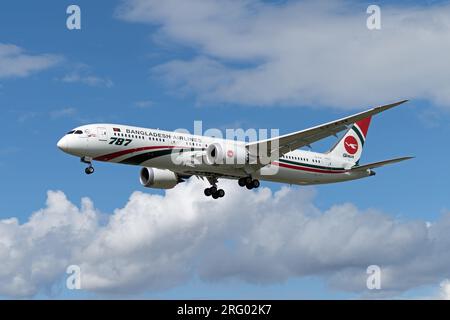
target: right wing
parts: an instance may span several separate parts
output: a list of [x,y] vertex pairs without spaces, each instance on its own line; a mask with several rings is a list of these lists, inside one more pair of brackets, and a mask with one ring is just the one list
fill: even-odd
[[[256,164],[263,166],[277,159],[290,151],[300,148],[304,146],[308,146],[312,143],[332,135],[335,135],[339,132],[349,128],[349,126],[358,121],[392,108],[404,103],[409,100],[404,100],[395,103],[377,107],[334,121],[300,131],[292,133],[269,139],[253,142],[246,144],[248,150],[253,159],[256,159]],[[260,158],[264,156],[264,163],[261,163]]]

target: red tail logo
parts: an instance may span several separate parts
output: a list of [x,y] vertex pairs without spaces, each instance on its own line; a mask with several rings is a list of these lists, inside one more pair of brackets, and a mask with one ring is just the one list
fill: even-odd
[[350,155],[354,155],[358,150],[358,143],[355,137],[351,136],[347,136],[344,141],[344,145],[345,149]]

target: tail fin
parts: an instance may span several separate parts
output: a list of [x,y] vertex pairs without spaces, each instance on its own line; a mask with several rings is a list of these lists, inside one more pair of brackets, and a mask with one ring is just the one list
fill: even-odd
[[364,145],[371,120],[371,116],[355,123],[344,135],[333,147],[327,154],[331,156],[345,158],[357,164],[361,157]]

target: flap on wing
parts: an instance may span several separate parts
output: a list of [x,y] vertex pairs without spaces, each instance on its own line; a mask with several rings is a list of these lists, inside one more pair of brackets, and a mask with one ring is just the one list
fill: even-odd
[[354,171],[361,171],[369,169],[372,169],[386,165],[395,163],[407,160],[414,158],[415,157],[400,157],[402,158],[398,158],[376,162],[364,165],[352,167],[351,170]]

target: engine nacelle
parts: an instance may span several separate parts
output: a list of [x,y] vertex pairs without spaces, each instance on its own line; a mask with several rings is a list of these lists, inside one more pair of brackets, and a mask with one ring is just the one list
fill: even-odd
[[230,165],[237,166],[235,167],[243,166],[248,163],[249,156],[247,150],[244,145],[240,145],[235,143],[214,143],[210,144],[206,150],[206,154],[205,158],[207,164],[212,165],[220,165],[218,164]]
[[173,171],[147,167],[143,167],[140,172],[140,182],[143,186],[151,188],[164,189],[170,189],[176,186],[180,181],[177,175]]

